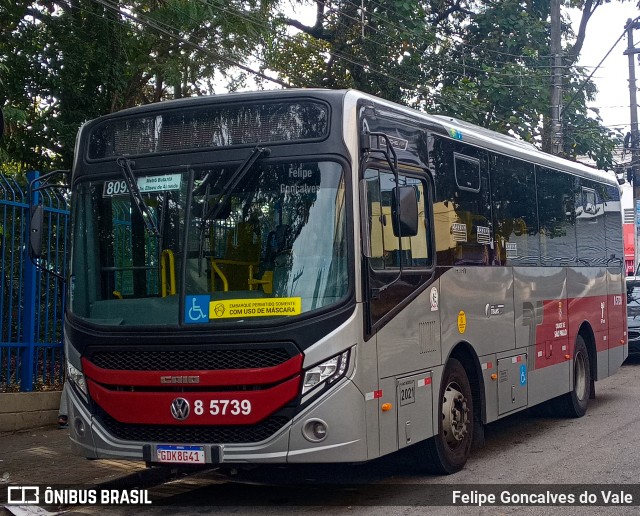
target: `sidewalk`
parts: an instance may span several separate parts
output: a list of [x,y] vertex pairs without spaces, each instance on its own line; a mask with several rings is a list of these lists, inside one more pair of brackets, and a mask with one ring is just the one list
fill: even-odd
[[87,485],[99,485],[117,481],[129,480],[122,477],[143,475],[148,470],[143,461],[91,460],[71,454],[68,429],[59,429],[56,425],[39,428],[12,433],[0,433],[0,487],[7,484],[18,485],[50,484]]
[[[199,485],[198,474],[192,467],[174,465],[147,467],[143,461],[105,460],[91,460],[71,454],[68,429],[60,429],[55,425],[13,433],[0,432],[0,515],[24,514],[28,516],[58,514],[66,511],[64,505],[54,507],[44,505],[12,506],[11,510],[3,506],[7,502],[9,486],[37,486],[116,489],[160,489],[167,482],[188,477],[192,479],[181,487],[170,489],[165,495],[159,494],[160,498],[171,495],[186,489],[193,489],[192,484]],[[210,474],[210,470],[202,470],[198,473],[205,474],[205,486],[213,481],[206,476]],[[100,514],[105,512],[105,506],[97,506]],[[51,514],[48,510],[56,511]]]

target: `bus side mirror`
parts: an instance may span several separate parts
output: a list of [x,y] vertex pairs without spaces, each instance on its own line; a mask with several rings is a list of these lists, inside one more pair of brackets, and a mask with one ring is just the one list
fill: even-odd
[[29,237],[30,253],[32,258],[39,258],[42,254],[42,235],[43,229],[44,209],[42,205],[31,206],[31,214],[29,230]]
[[[416,190],[413,186],[401,186],[392,188],[392,219],[394,236],[401,237],[412,237],[418,235],[418,206]],[[395,213],[399,206],[400,214]]]

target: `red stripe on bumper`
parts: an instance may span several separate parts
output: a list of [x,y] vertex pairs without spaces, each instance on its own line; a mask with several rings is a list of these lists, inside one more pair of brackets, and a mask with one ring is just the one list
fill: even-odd
[[[284,406],[295,398],[299,391],[300,375],[269,389],[254,391],[194,392],[141,392],[111,391],[88,378],[87,382],[91,398],[112,417],[121,423],[178,425],[248,425],[258,423]],[[177,398],[182,398],[188,401],[190,409],[188,417],[183,420],[176,420],[171,413],[171,403]],[[249,414],[243,414],[247,408],[247,402],[251,404]],[[198,413],[196,402],[201,402],[201,414]]]

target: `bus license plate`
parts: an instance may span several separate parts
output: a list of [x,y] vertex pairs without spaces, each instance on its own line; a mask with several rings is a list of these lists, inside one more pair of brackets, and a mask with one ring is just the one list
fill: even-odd
[[205,464],[205,457],[204,448],[201,446],[185,446],[163,445],[161,446],[157,446],[156,453],[157,462],[162,463],[196,464]]

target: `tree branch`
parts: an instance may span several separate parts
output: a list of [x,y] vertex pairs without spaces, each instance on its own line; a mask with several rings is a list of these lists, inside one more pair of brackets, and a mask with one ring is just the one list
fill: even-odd
[[582,10],[582,14],[577,35],[575,44],[568,50],[566,57],[573,64],[577,59],[583,46],[586,35],[587,24],[597,8],[602,4],[602,0],[586,0]]
[[450,16],[455,13],[460,13],[472,16],[474,15],[474,12],[468,9],[464,8],[461,4],[461,0],[456,0],[451,6],[443,11],[439,12],[435,17],[430,20],[430,24],[435,27],[436,26],[447,19]]
[[331,31],[326,30],[323,24],[325,20],[325,0],[318,0],[316,3],[316,18],[314,26],[308,26],[303,24],[299,21],[291,18],[284,18],[287,25],[291,26],[317,39],[329,42],[335,41],[335,34]]

